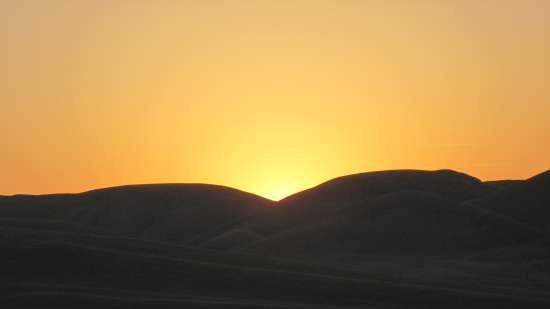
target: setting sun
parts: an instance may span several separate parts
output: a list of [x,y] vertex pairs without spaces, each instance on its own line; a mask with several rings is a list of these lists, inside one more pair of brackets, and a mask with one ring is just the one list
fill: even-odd
[[300,191],[312,185],[311,183],[299,183],[293,179],[301,179],[297,178],[288,177],[287,179],[276,179],[272,182],[267,182],[264,186],[259,188],[258,193],[260,195],[275,201],[278,201],[292,194]]
[[284,198],[293,193],[298,192],[303,188],[301,187],[294,187],[286,186],[285,184],[279,185],[278,186],[277,184],[272,187],[267,188],[263,191],[260,191],[259,194],[265,197],[275,201],[278,201]]

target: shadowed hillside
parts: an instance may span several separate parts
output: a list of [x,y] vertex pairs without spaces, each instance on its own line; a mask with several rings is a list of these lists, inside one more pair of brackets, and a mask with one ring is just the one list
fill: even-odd
[[372,172],[346,176],[334,179],[308,190],[293,195],[281,201],[282,206],[319,203],[324,204],[339,202],[343,200],[355,200],[403,190],[410,190],[434,193],[456,201],[462,201],[480,196],[486,192],[486,188],[481,181],[468,175],[450,170],[427,171],[415,170],[396,170],[392,171]]
[[332,213],[330,217],[312,224],[309,219],[307,224],[285,229],[279,234],[257,245],[258,247],[273,253],[293,251],[302,252],[312,251],[320,253],[328,251],[334,252],[383,254],[434,255],[463,255],[485,249],[514,245],[539,239],[541,235],[522,225],[511,220],[469,207],[435,194],[416,191],[400,190],[373,198],[348,204],[344,210]]
[[550,224],[547,219],[550,218],[550,171],[546,171],[525,181],[519,182],[509,185],[503,190],[494,195],[489,197],[482,203],[482,207],[509,217],[529,225],[541,231],[550,235]]
[[448,170],[433,171],[405,170],[398,170],[394,171],[373,172],[346,176],[334,179],[315,187],[293,195],[284,199],[278,203],[278,208],[285,209],[280,211],[286,220],[301,222],[307,221],[316,222],[320,219],[329,218],[333,215],[343,211],[348,207],[356,207],[360,204],[365,205],[369,201],[385,195],[403,191],[412,191],[428,193],[440,196],[444,199],[455,202],[459,202],[481,196],[487,192],[487,187],[479,180],[467,175]]
[[546,172],[525,181],[482,182],[470,176],[449,170],[433,171],[400,170],[368,173],[340,177],[275,203],[257,196],[226,187],[196,184],[141,185],[102,189],[76,194],[0,197],[0,273],[0,303],[11,308],[380,308],[549,308],[550,302],[550,250],[546,220],[550,203],[550,174]]
[[127,186],[96,190],[78,194],[71,194],[36,196],[17,196],[0,198],[0,215],[3,220],[11,220],[15,222],[35,224],[49,221],[60,222],[92,228],[113,235],[182,243],[200,242],[204,238],[216,236],[218,232],[240,224],[245,220],[259,215],[274,203],[258,196],[225,187],[197,184],[167,184],[165,185],[143,185]]
[[540,239],[542,235],[527,225],[519,223],[512,219],[471,206],[468,202],[491,195],[494,189],[475,178],[449,170],[433,171],[400,170],[395,171],[366,173],[341,177],[282,200],[261,228],[270,227],[269,237],[251,247],[272,252],[302,252],[312,250],[321,253],[329,248],[338,252],[357,253],[384,253],[422,255],[429,254],[470,254],[478,250],[513,245]]

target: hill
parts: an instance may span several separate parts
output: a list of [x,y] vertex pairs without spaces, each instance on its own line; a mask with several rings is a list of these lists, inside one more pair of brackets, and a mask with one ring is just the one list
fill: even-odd
[[550,217],[550,171],[546,171],[527,180],[515,183],[498,192],[498,193],[488,197],[481,203],[481,207],[488,210],[505,215],[518,221],[529,225],[549,235],[550,235],[550,224],[547,219]]
[[78,226],[97,230],[104,234],[128,237],[135,237],[152,240],[182,243],[196,243],[214,236],[221,230],[233,227],[252,217],[259,215],[274,203],[254,195],[226,187],[200,184],[163,184],[161,185],[142,185],[126,186],[95,190],[78,194],[67,194],[36,196],[16,196],[0,198],[0,217],[5,221],[9,221],[13,224],[43,225],[63,222],[72,226]]
[[254,195],[226,187],[198,184],[135,185],[102,189],[76,194],[0,197],[0,304],[7,308],[287,308],[546,308],[550,305],[550,248],[547,219],[550,196],[550,173],[546,172],[524,181],[483,182],[465,174],[448,170],[433,171],[399,170],[358,174],[337,178],[276,203]]
[[447,170],[433,171],[400,170],[395,171],[367,173],[337,178],[283,200],[279,203],[269,221],[263,223],[263,227],[270,226],[270,236],[250,247],[273,252],[323,252],[391,254],[424,255],[466,255],[479,250],[510,246],[539,240],[542,236],[529,226],[527,222],[520,223],[502,215],[472,206],[470,202],[491,195],[493,191],[487,184],[467,175]]

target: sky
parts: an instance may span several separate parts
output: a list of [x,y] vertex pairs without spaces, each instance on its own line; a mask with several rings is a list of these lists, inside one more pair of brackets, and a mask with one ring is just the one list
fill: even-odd
[[210,183],[226,185],[276,200],[341,175],[385,169],[454,169],[485,179],[524,179],[550,168],[550,7],[550,0],[459,1],[419,0],[372,1],[366,0],[178,0],[0,0],[0,194],[78,192],[95,188],[138,183]]

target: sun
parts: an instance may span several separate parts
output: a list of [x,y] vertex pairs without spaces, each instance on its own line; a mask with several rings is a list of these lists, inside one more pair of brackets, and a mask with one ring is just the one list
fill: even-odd
[[264,197],[265,197],[274,201],[279,201],[289,196],[302,190],[304,188],[297,183],[281,181],[275,183],[267,184],[260,190],[259,194]]

